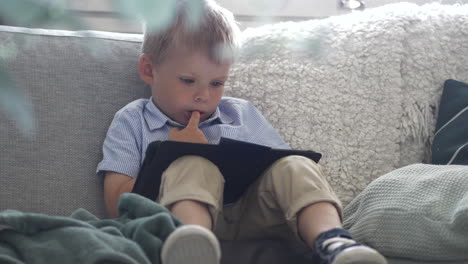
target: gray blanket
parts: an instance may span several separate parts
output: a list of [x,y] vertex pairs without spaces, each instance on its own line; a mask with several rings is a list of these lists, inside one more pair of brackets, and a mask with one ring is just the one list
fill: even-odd
[[386,256],[394,258],[390,263],[468,263],[468,166],[456,165],[446,165],[440,166],[420,164],[415,164],[391,172],[379,178],[373,182],[346,207],[344,211],[345,226],[357,240],[373,246]]
[[84,209],[78,209],[70,217],[50,216],[42,214],[28,213],[12,210],[0,211],[0,263],[15,264],[21,263],[36,264],[71,263],[106,263],[133,264],[160,263],[159,253],[163,242],[172,231],[181,223],[167,211],[167,209],[147,199],[134,194],[127,193],[122,195],[119,201],[119,217],[114,219],[99,219]]

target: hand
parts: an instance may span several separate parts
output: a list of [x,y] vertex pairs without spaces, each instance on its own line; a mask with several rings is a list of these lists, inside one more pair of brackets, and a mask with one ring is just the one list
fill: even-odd
[[171,128],[168,139],[174,141],[186,142],[195,143],[208,143],[208,142],[204,134],[198,127],[200,119],[200,112],[194,111],[191,115],[190,119],[187,125],[184,129],[180,130],[179,128]]

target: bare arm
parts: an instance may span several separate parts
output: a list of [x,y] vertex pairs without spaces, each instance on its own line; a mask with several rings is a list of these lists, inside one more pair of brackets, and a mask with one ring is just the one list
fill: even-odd
[[132,178],[124,174],[122,174],[115,172],[109,171],[105,173],[104,184],[104,196],[105,204],[107,211],[108,215],[113,218],[118,216],[118,200],[121,194],[128,192],[131,192],[135,183],[135,179]]

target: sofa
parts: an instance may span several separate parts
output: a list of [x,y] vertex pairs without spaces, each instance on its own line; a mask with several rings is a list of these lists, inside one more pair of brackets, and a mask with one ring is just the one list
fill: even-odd
[[[421,6],[408,3],[401,3],[317,20],[277,23],[244,30],[241,36],[242,47],[226,88],[226,95],[251,100],[293,148],[314,150],[323,154],[321,162],[327,178],[346,207],[372,182],[385,174],[411,164],[431,162],[431,148],[443,85],[448,78],[468,82],[468,5],[453,5],[429,4]],[[102,144],[114,113],[130,101],[150,95],[150,89],[138,78],[137,66],[142,35],[110,32],[53,30],[0,26],[0,65],[7,74],[1,75],[0,92],[0,210],[10,209],[53,216],[68,216],[81,207],[99,218],[106,218],[103,200],[103,180],[96,175],[96,166],[102,156]],[[264,241],[223,242],[223,263],[309,263],[309,255],[301,256],[282,241],[269,239]],[[417,260],[389,256],[389,263],[425,263]]]

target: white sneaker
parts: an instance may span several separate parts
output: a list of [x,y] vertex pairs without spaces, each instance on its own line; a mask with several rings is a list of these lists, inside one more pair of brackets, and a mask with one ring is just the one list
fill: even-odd
[[336,237],[325,240],[322,245],[324,250],[329,253],[327,257],[322,263],[338,264],[387,264],[386,259],[378,252],[374,249],[362,244],[358,244],[353,240],[348,238],[340,237]]
[[196,225],[183,225],[170,234],[164,243],[161,252],[161,259],[163,264],[220,264],[221,253],[219,241],[211,231],[203,227]]

